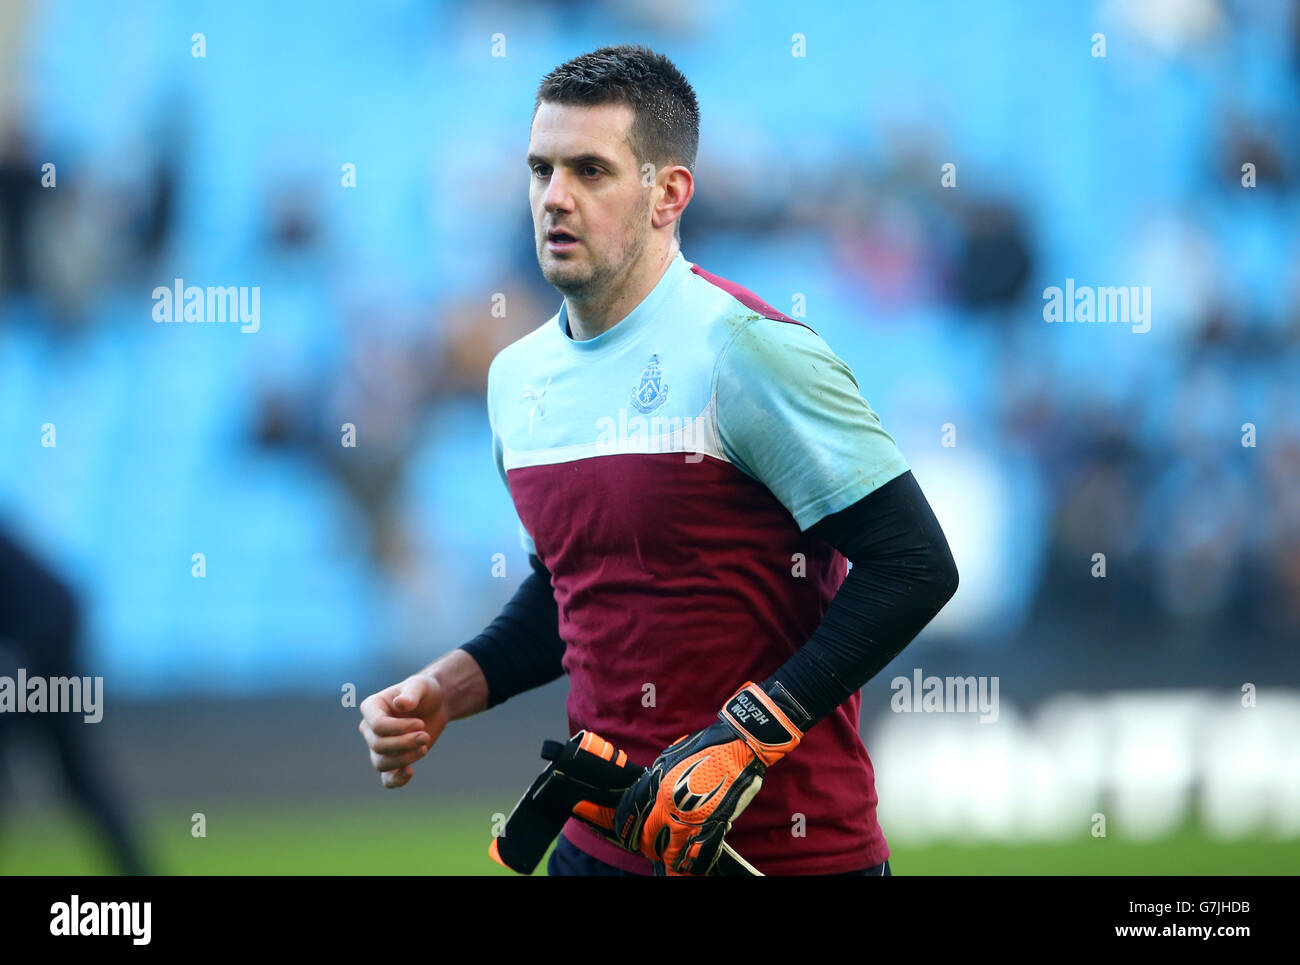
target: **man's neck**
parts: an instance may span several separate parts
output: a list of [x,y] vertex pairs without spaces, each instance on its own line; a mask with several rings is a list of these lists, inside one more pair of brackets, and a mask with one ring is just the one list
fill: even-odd
[[638,282],[623,285],[599,298],[587,300],[578,300],[572,297],[565,298],[570,336],[575,340],[584,341],[604,333],[628,315],[650,294],[661,279],[680,249],[678,240],[674,238],[665,253],[650,263],[648,271],[638,272]]

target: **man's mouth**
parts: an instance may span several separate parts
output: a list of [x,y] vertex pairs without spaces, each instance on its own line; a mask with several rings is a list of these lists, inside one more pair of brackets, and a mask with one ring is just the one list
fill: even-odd
[[550,251],[563,251],[570,250],[578,244],[579,240],[573,235],[565,231],[557,229],[553,229],[547,232],[547,246]]

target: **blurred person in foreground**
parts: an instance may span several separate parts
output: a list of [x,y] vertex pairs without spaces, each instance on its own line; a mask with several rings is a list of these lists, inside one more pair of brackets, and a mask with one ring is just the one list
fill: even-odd
[[[596,732],[649,768],[598,829],[591,809],[567,823],[549,863],[549,874],[644,875],[709,873],[725,839],[763,874],[890,874],[888,847],[877,819],[873,766],[858,734],[860,688],[899,653],[955,593],[958,577],[946,540],[909,467],[858,390],[853,374],[812,329],[778,312],[754,294],[687,261],[679,248],[679,221],[692,196],[699,116],[694,91],[671,61],[642,47],[600,48],[560,66],[543,79],[536,100],[527,160],[537,255],[543,275],[565,297],[556,315],[497,355],[489,372],[488,403],[497,466],[517,509],[532,570],[502,613],[480,636],[363,702],[360,728],[385,787],[403,787],[446,725],[567,674],[570,730]],[[796,815],[805,816],[805,834],[791,834]]]
[[[49,686],[56,680],[77,677],[80,672],[81,605],[66,583],[0,527],[0,676],[12,681],[20,679],[19,670],[28,682],[38,678]],[[119,875],[148,874],[145,858],[120,804],[90,746],[83,716],[70,710],[19,714],[5,701],[0,706],[0,748],[0,804],[7,796],[5,756],[21,736],[39,736],[37,746],[48,754],[61,773],[68,798],[94,823],[106,842]]]

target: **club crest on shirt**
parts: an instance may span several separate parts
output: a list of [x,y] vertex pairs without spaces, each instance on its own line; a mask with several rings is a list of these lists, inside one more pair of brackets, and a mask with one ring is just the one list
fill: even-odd
[[631,395],[631,404],[641,413],[650,413],[662,406],[668,397],[668,386],[662,381],[662,372],[658,354],[653,354],[642,372],[639,382],[633,389]]

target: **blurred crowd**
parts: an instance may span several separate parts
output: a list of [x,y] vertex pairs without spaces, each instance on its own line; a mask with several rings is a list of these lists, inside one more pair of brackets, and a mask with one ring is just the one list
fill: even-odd
[[[643,40],[675,56],[700,93],[704,124],[696,196],[682,223],[683,253],[787,310],[796,291],[808,294],[808,320],[852,366],[868,399],[917,465],[943,466],[942,423],[1001,480],[1011,507],[995,536],[1011,547],[992,582],[1022,587],[996,619],[942,627],[956,647],[1000,642],[1054,650],[1063,661],[1095,647],[1157,640],[1190,653],[1230,647],[1280,654],[1300,637],[1300,21],[1287,6],[1203,3],[1196,24],[1148,17],[1150,4],[1092,6],[1087,14],[998,4],[997,32],[963,42],[962,5],[948,6],[953,36],[935,39],[929,68],[909,42],[928,36],[923,13],[890,12],[896,43],[860,58],[853,30],[819,32],[812,21],[806,88],[818,94],[807,129],[798,129],[784,66],[737,84],[732,64],[710,53],[709,25],[678,20]],[[87,56],[80,78],[50,74],[95,47],[95,11],[58,2],[28,18],[24,55],[2,66],[15,95],[0,125],[0,382],[6,462],[0,470],[0,514],[16,526],[73,540],[67,565],[96,584],[94,529],[147,486],[189,488],[215,465],[293,465],[292,473],[233,470],[239,486],[140,510],[152,528],[229,530],[262,490],[283,489],[258,518],[283,565],[264,599],[331,607],[320,586],[367,601],[349,630],[359,648],[427,649],[431,625],[447,647],[492,615],[509,588],[494,585],[483,561],[495,550],[517,554],[507,500],[492,467],[483,401],[487,368],[496,350],[546,320],[560,304],[536,270],[522,159],[534,83],[554,62],[645,25],[593,4],[586,30],[557,35],[519,10],[509,84],[495,79],[475,15],[458,5],[392,4],[349,45],[347,20],[304,29],[290,15],[222,13],[225,25],[291,39],[279,65],[215,63],[232,44],[210,25],[207,90],[188,53],[92,97],[101,62]],[[34,442],[42,405],[70,377],[88,401],[137,407],[138,418],[98,421],[110,454],[69,478],[52,508]],[[148,292],[177,278],[262,287],[262,327],[255,336],[154,328]],[[1083,284],[1152,287],[1151,332],[1044,323],[1044,289],[1071,277]],[[132,610],[100,624],[101,650],[121,653],[178,630]],[[309,571],[292,547],[305,530],[326,534],[302,552],[319,568],[347,559],[347,578],[289,592]],[[159,405],[193,405],[202,424],[142,429]],[[172,447],[147,480],[134,457],[143,437]],[[342,51],[356,60],[316,96],[310,80]],[[292,515],[299,493],[319,489],[337,513]],[[145,59],[159,38],[135,34],[114,61]],[[1087,38],[1098,23],[1110,31],[1107,58],[1090,57]],[[360,153],[358,188],[340,187],[340,165]],[[269,137],[267,98],[294,139]],[[432,84],[429,71],[464,70],[459,88]],[[251,563],[265,543],[232,541]],[[960,557],[964,589],[981,556]],[[340,444],[344,424],[356,427],[356,447]],[[158,15],[188,37],[183,15]],[[65,413],[64,448],[79,437]],[[790,59],[782,36],[769,57]],[[64,34],[69,16],[92,21]]]

